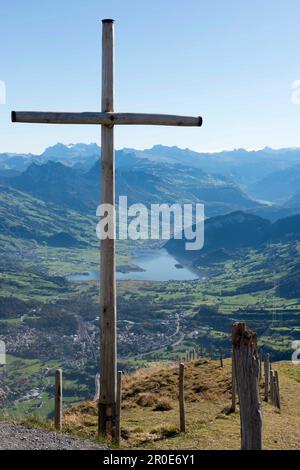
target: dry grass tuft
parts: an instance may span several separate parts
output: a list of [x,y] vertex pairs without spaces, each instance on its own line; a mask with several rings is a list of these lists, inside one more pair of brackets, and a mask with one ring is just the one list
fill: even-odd
[[140,394],[136,402],[139,406],[146,407],[151,407],[157,404],[158,400],[158,396],[156,394],[152,393],[143,393],[141,394]]
[[155,411],[169,411],[173,408],[171,400],[166,397],[161,397],[157,402],[154,408],[152,409]]

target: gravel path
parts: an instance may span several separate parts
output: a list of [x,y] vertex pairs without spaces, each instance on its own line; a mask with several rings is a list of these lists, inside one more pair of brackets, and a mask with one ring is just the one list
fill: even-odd
[[104,450],[105,448],[91,442],[72,437],[68,435],[53,432],[42,429],[33,428],[29,426],[12,423],[0,422],[0,450]]

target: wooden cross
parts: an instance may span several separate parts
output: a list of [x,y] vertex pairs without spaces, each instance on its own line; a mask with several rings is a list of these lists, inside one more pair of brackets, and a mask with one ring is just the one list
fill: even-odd
[[[115,205],[115,168],[114,125],[154,125],[177,126],[202,126],[202,117],[193,117],[157,114],[114,113],[114,20],[104,18],[102,37],[102,112],[73,113],[55,112],[12,112],[12,122],[27,123],[68,124],[92,124],[101,125],[102,183],[102,203]],[[116,411],[117,357],[117,326],[116,303],[116,276],[115,239],[108,238],[101,241],[100,290],[101,312],[100,318],[101,326],[100,387],[99,414],[99,433],[108,436],[115,437]],[[116,216],[112,217],[110,230],[115,233]]]

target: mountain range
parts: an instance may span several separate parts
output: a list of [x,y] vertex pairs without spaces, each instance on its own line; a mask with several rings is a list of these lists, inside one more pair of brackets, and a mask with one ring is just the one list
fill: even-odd
[[[125,149],[117,152],[117,169],[132,169],[138,167],[167,168],[181,166],[200,170],[216,177],[225,179],[236,185],[253,199],[267,201],[275,204],[284,205],[300,188],[300,149],[296,148],[274,150],[269,148],[255,151],[249,151],[241,149],[211,153],[201,153],[186,149],[157,145],[148,150]],[[50,161],[60,163],[84,173],[89,171],[98,160],[101,153],[100,147],[96,144],[74,144],[66,145],[60,143],[48,148],[41,155],[4,153],[0,154],[0,178],[7,178],[14,177],[22,173],[32,164],[43,165]]]
[[[140,203],[147,205],[154,203],[204,203],[206,217],[213,218],[227,214],[244,214],[244,228],[243,237],[244,243],[250,235],[252,219],[258,226],[271,227],[270,221],[286,218],[300,212],[300,149],[273,150],[268,148],[258,151],[235,150],[216,153],[198,153],[190,150],[157,145],[151,149],[145,150],[124,149],[116,152],[116,195],[127,195],[129,204]],[[33,239],[53,242],[48,237],[54,236],[58,237],[57,242],[69,240],[72,245],[76,242],[69,237],[75,237],[79,244],[83,242],[82,235],[76,236],[68,226],[68,219],[63,217],[59,227],[57,214],[68,214],[73,211],[77,218],[87,218],[91,222],[100,200],[100,159],[101,149],[95,144],[78,144],[66,146],[62,144],[58,144],[45,150],[41,155],[23,154],[0,154],[0,195],[3,206],[1,213],[1,233],[7,231],[12,234],[11,214],[16,214],[16,206],[28,223],[28,227],[17,230],[18,236],[30,237],[30,230],[34,227]],[[28,216],[36,212],[38,221],[42,220],[42,211],[47,211],[52,231],[44,229],[38,232],[38,224]],[[33,206],[35,210],[25,208],[28,204]],[[206,225],[206,230],[210,230],[211,221]],[[19,226],[16,219],[13,225]]]
[[[127,195],[129,204],[136,203],[150,204],[155,203],[175,203],[204,202],[208,216],[230,212],[234,210],[258,209],[262,205],[249,197],[231,180],[221,175],[210,174],[199,168],[187,166],[182,158],[182,163],[174,163],[158,162],[141,158],[134,153],[119,150],[116,155],[116,187],[117,195]],[[49,160],[43,164],[31,163],[24,172],[8,178],[2,177],[2,185],[16,189],[47,202],[94,215],[100,200],[100,161],[98,159],[88,171],[67,166],[57,161]]]

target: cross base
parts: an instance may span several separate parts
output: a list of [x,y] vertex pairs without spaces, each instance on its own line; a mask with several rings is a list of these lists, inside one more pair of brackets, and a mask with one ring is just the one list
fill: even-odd
[[105,403],[101,403],[99,400],[98,417],[98,432],[99,436],[103,436],[106,437],[110,436],[112,439],[116,439],[116,423],[117,419],[116,408],[116,403],[109,404]]

